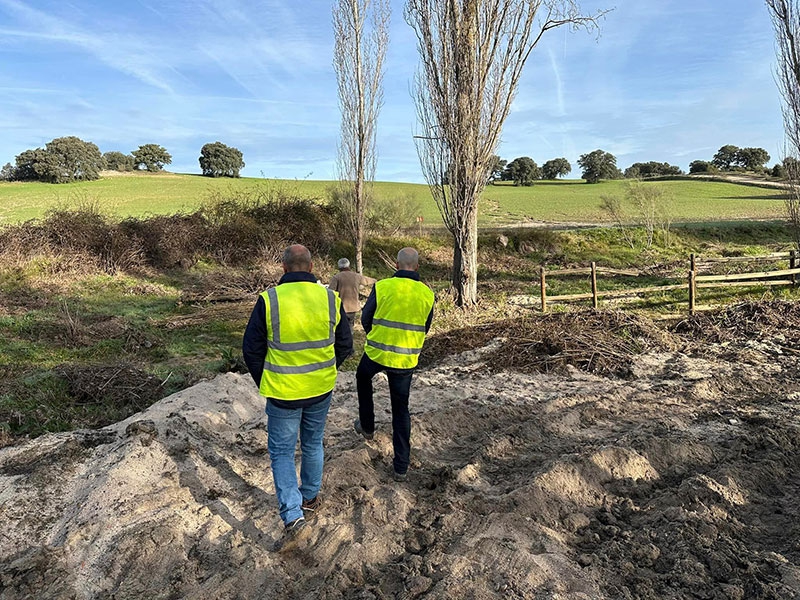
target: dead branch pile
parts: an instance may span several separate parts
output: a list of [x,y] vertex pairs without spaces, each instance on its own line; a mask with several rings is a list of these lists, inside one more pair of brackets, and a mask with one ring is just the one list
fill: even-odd
[[255,302],[257,295],[268,288],[277,284],[282,274],[280,265],[266,264],[250,270],[226,269],[215,270],[201,276],[182,290],[180,301],[186,303],[203,302],[233,302],[245,300]]
[[481,348],[496,338],[503,337],[502,332],[507,321],[502,321],[447,330],[429,337],[426,341],[419,359],[419,365],[424,368],[436,364],[446,357]]
[[544,315],[534,319],[526,319],[508,323],[504,330],[507,340],[488,362],[495,370],[510,369],[527,373],[534,372],[561,372],[571,365],[585,371],[602,375],[625,377],[629,375],[633,357],[646,351],[674,349],[674,344],[668,334],[654,325],[649,319],[619,311],[597,312],[585,312]]
[[680,322],[672,328],[672,332],[684,338],[690,347],[695,346],[699,348],[710,343],[719,343],[749,340],[781,339],[784,345],[795,348],[800,348],[800,303],[776,300],[772,301],[745,302],[729,306],[719,311],[697,314]]
[[128,407],[137,410],[142,410],[165,395],[162,381],[153,375],[126,363],[112,365],[85,366],[75,365],[63,365],[55,369],[56,374],[67,382],[69,394],[76,404],[112,404],[118,407]]
[[525,373],[538,372],[560,372],[570,365],[585,371],[603,375],[627,376],[634,356],[652,350],[674,350],[676,346],[670,335],[655,325],[647,318],[618,311],[585,311],[557,314],[538,315],[457,330],[433,336],[423,351],[428,365],[445,356],[481,347],[494,339],[502,339],[503,343],[487,360],[487,366],[497,371],[509,369]]

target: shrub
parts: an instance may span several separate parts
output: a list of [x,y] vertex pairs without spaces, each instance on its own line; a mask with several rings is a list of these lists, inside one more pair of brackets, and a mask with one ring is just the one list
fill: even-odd
[[337,230],[335,218],[325,207],[309,199],[298,198],[264,188],[257,187],[250,190],[239,190],[226,192],[214,191],[200,211],[208,223],[205,250],[210,256],[225,264],[246,264],[259,259],[277,260],[284,248],[291,243],[302,243],[314,254],[327,254],[337,239]]
[[144,144],[132,152],[135,169],[145,169],[151,172],[161,171],[165,165],[171,164],[171,156],[164,147],[156,144]]
[[142,252],[140,240],[127,236],[120,229],[118,224],[113,222],[93,205],[87,205],[73,210],[57,209],[48,211],[40,225],[42,237],[58,250],[85,253],[95,258],[98,262],[99,266],[108,272],[114,272],[140,265],[142,261]]
[[148,264],[160,268],[172,268],[177,266],[188,268],[196,263],[202,251],[207,231],[206,221],[199,212],[191,214],[160,215],[144,219],[127,218],[120,223],[120,230],[139,245]]
[[54,139],[46,144],[45,149],[26,150],[16,157],[15,178],[21,180],[37,180],[52,183],[64,183],[73,181],[98,179],[100,170],[106,165],[97,145],[73,136]]
[[695,160],[690,163],[689,168],[689,173],[717,173],[719,169],[711,162],[699,160]]
[[[368,200],[366,211],[366,231],[373,234],[392,236],[409,227],[413,227],[420,212],[420,206],[411,193],[399,196],[391,197],[373,197]],[[352,242],[352,227],[350,219],[351,206],[349,196],[347,191],[338,186],[334,186],[328,189],[329,205],[337,228],[341,236],[345,235]]]
[[46,252],[71,254],[94,260],[98,266],[109,272],[150,265],[159,268],[188,267],[205,258],[228,264],[244,265],[266,260],[275,261],[279,259],[285,247],[292,243],[304,243],[314,255],[327,255],[337,240],[337,229],[333,218],[325,207],[310,200],[297,198],[269,200],[264,195],[244,193],[228,198],[219,195],[200,210],[190,214],[162,215],[142,219],[130,218],[118,222],[101,213],[96,206],[89,203],[76,209],[58,209],[49,211],[42,220],[0,228],[0,244],[4,249],[3,256],[12,259]]
[[0,181],[13,181],[15,178],[15,172],[16,170],[14,166],[7,162],[0,170]]
[[239,172],[245,165],[241,151],[217,141],[217,142],[205,144],[201,150],[201,155],[199,158],[200,167],[204,176],[217,177],[239,177]]
[[128,172],[133,170],[134,166],[134,157],[131,155],[127,155],[117,151],[106,152],[103,156],[105,160],[107,169],[123,172]]

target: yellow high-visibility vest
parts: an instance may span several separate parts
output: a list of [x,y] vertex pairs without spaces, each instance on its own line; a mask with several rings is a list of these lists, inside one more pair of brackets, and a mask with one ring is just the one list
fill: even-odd
[[333,390],[337,373],[334,347],[335,329],[340,319],[341,300],[336,293],[315,283],[301,281],[281,284],[262,293],[266,305],[267,351],[259,390],[261,395],[282,400],[299,400],[324,394]]
[[376,308],[372,323],[372,329],[367,335],[365,352],[370,359],[385,367],[407,369],[416,367],[426,334],[425,325],[434,303],[434,293],[424,284],[411,278],[393,277],[375,283]]

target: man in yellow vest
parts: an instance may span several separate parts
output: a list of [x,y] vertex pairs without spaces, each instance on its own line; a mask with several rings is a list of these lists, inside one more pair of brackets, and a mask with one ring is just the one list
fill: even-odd
[[[284,273],[277,286],[260,294],[245,331],[243,342],[243,357],[261,395],[266,397],[268,448],[280,515],[285,527],[284,533],[276,548],[280,550],[296,546],[309,532],[305,518],[316,515],[321,503],[319,496],[323,469],[323,435],[338,367],[352,352],[352,334],[339,295],[319,284],[313,274],[310,252],[303,245],[292,245],[284,251],[282,262]],[[302,453],[299,487],[295,464],[295,450],[299,433]]]
[[419,254],[414,248],[406,247],[398,253],[396,265],[397,269],[393,277],[377,282],[362,310],[361,322],[367,334],[365,349],[356,373],[356,378],[360,417],[354,422],[355,431],[367,439],[372,439],[375,427],[372,378],[380,371],[385,371],[388,379],[391,403],[394,457],[393,462],[393,476],[396,481],[405,481],[410,462],[410,437],[411,423],[408,403],[412,378],[425,337],[430,327],[433,315],[434,295],[430,288],[421,282],[418,274]]

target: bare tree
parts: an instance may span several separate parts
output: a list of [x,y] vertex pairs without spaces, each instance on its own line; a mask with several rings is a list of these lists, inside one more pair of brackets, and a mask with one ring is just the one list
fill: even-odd
[[[800,47],[800,2],[796,0],[765,0],[775,29],[777,61],[776,74],[777,83],[783,99],[782,109],[785,133],[785,156],[800,159]],[[800,249],[800,171],[798,160],[785,161],[788,189],[785,204],[795,243]]]
[[376,165],[376,123],[383,99],[383,79],[384,61],[388,40],[388,28],[390,16],[389,0],[336,0],[333,9],[333,23],[335,39],[334,66],[337,76],[339,101],[341,112],[341,134],[338,158],[338,174],[342,191],[346,198],[346,217],[351,226],[355,248],[356,271],[363,272],[363,247],[366,231],[367,207],[372,191]]
[[461,306],[474,304],[477,300],[477,207],[479,196],[486,184],[503,125],[515,95],[524,65],[533,49],[546,31],[564,25],[592,30],[605,11],[584,17],[574,0],[408,0],[405,13],[406,20],[416,32],[422,62],[413,87],[419,121],[423,135],[415,136],[422,169],[446,226],[454,238],[454,252],[452,282],[456,303]]

